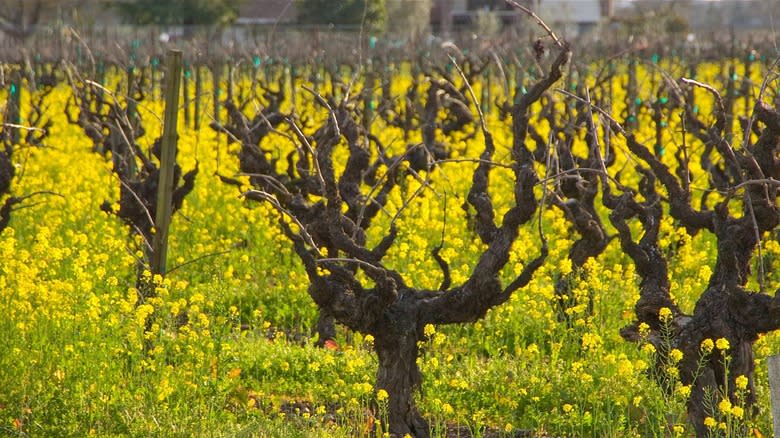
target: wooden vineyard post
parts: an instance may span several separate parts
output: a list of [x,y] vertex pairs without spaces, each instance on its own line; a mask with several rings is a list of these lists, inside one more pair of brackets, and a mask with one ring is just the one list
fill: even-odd
[[637,67],[637,59],[633,58],[628,61],[627,107],[627,117],[625,125],[628,131],[635,131],[638,127],[638,109],[642,102],[638,92]]
[[194,66],[195,81],[194,104],[194,128],[196,131],[200,129],[201,105],[201,95],[202,87],[201,70],[201,66],[197,62]]
[[132,58],[127,70],[127,107],[126,114],[128,118],[132,123],[134,127],[137,125],[133,122],[136,116],[136,102],[135,98],[136,94],[135,83],[135,69],[134,62]]
[[773,420],[773,436],[776,438],[780,438],[780,354],[771,356],[767,359],[768,369],[768,375],[770,387],[771,409]]
[[234,97],[234,74],[235,74],[233,62],[231,58],[228,58],[228,73],[227,96],[227,100],[233,103]]
[[[697,87],[689,87],[689,91],[688,89],[686,99],[688,102],[689,106],[696,115],[698,112],[698,107],[695,102],[695,94],[694,89]],[[694,62],[692,60],[688,67],[688,77],[691,79],[697,79],[697,69],[698,65]]]
[[491,76],[489,70],[489,68],[485,68],[483,75],[480,104],[482,113],[488,114],[491,99],[490,95],[491,81]]
[[184,124],[187,128],[191,128],[190,99],[189,91],[190,87],[190,83],[191,69],[189,65],[186,65],[184,69],[182,88],[183,108]]
[[155,56],[149,61],[150,81],[150,93],[154,99],[156,99],[158,86],[157,79],[156,71],[157,69],[157,65],[159,62],[158,58]]
[[19,127],[21,123],[20,109],[21,107],[21,86],[22,82],[20,73],[16,70],[12,75],[5,116],[4,123],[11,124],[8,131],[10,133],[9,138],[14,146],[18,143],[20,138]]
[[178,103],[179,99],[182,64],[182,52],[177,50],[169,50],[166,60],[166,66],[165,107],[163,133],[160,158],[160,166],[155,224],[155,232],[153,244],[152,265],[152,273],[164,275],[166,263],[168,231],[171,219],[174,165],[176,156]]
[[259,56],[255,55],[253,59],[253,63],[254,69],[252,72],[251,94],[252,98],[257,96],[257,92],[258,76],[260,71],[261,59]]
[[516,65],[515,68],[515,84],[513,104],[517,104],[521,97],[527,93],[525,86],[525,78],[526,74],[525,70],[522,66]]
[[220,124],[220,115],[221,105],[220,98],[221,92],[220,85],[223,66],[219,60],[215,60],[211,63],[213,86],[212,90],[213,112],[213,117],[216,124],[218,127]]
[[724,128],[724,137],[729,143],[733,142],[734,136],[733,132],[734,126],[733,128],[734,117],[733,113],[738,91],[736,83],[737,79],[736,66],[734,61],[730,61],[728,69],[728,78],[726,90],[725,101],[724,100],[726,122]]
[[376,74],[373,62],[370,61],[366,68],[366,77],[363,89],[364,112],[363,117],[363,125],[366,130],[370,132],[370,128],[374,115],[374,91],[376,84]]
[[745,72],[742,81],[740,93],[744,100],[745,108],[751,108],[751,104],[754,100],[752,82],[752,74],[754,63],[756,59],[756,54],[755,50],[750,50],[744,61]]
[[296,84],[297,84],[298,74],[295,64],[289,63],[287,70],[289,73],[289,78],[290,94],[291,102],[294,109],[297,103]]

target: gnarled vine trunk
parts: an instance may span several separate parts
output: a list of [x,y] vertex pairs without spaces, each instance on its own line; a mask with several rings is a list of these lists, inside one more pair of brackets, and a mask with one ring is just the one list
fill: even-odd
[[424,338],[423,329],[420,325],[417,316],[418,309],[413,299],[401,299],[386,310],[377,321],[377,329],[374,333],[374,349],[378,358],[378,368],[375,386],[388,392],[388,413],[389,429],[399,436],[409,435],[417,437],[426,437],[430,436],[428,424],[418,410],[414,399],[415,393],[421,384],[422,378],[417,362],[418,353],[418,342]]
[[[533,186],[539,182],[534,166],[534,155],[525,144],[530,108],[562,75],[561,68],[569,59],[569,48],[561,43],[560,52],[551,65],[549,74],[540,80],[510,108],[513,119],[512,168],[514,172],[514,201],[498,225],[488,187],[495,148],[491,134],[482,123],[485,147],[474,173],[465,208],[473,215],[476,232],[487,248],[480,256],[469,278],[463,284],[451,286],[448,265],[435,250],[433,256],[441,268],[444,279],[439,290],[419,289],[405,283],[399,272],[383,265],[382,260],[395,241],[397,234],[394,220],[387,233],[374,248],[367,248],[366,231],[373,217],[385,204],[390,188],[408,174],[398,171],[400,162],[407,161],[412,170],[430,170],[438,158],[432,131],[425,127],[425,145],[410,147],[401,157],[388,157],[379,146],[372,162],[371,143],[378,144],[356,120],[361,120],[355,107],[345,100],[338,102],[314,94],[315,102],[330,114],[327,121],[310,136],[304,135],[291,119],[286,120],[296,134],[296,151],[289,156],[287,173],[276,173],[246,129],[250,124],[236,112],[232,114],[234,130],[242,141],[242,148],[256,152],[241,155],[242,170],[253,175],[255,189],[244,193],[248,199],[269,202],[283,214],[280,224],[302,262],[310,282],[308,292],[323,314],[356,331],[373,335],[379,362],[376,387],[388,392],[389,433],[399,437],[409,434],[418,437],[430,436],[428,424],[417,409],[414,396],[423,378],[416,363],[419,353],[417,343],[424,340],[424,327],[428,324],[447,324],[473,322],[483,317],[489,309],[505,302],[515,290],[526,285],[546,258],[547,248],[544,241],[539,256],[527,263],[518,277],[505,286],[498,277],[510,258],[510,250],[518,235],[519,228],[531,220],[538,208]],[[333,161],[334,150],[343,138],[346,142],[349,155],[344,170],[337,176]],[[453,96],[458,94],[450,82],[431,85]],[[372,281],[371,287],[363,286],[359,271]],[[441,99],[440,93],[434,92],[430,99]],[[366,187],[373,187],[368,195],[363,194]]]
[[[763,234],[774,229],[780,224],[780,211],[776,202],[779,185],[780,163],[776,155],[780,145],[780,113],[759,102],[755,108],[756,121],[765,125],[757,142],[733,150],[726,139],[726,116],[720,96],[712,89],[717,105],[715,125],[705,131],[703,123],[688,115],[698,127],[698,136],[712,146],[704,151],[703,163],[713,163],[708,154],[719,153],[722,165],[702,166],[712,174],[712,182],[721,190],[727,190],[725,198],[712,209],[696,209],[691,206],[692,197],[687,179],[688,163],[681,155],[677,156],[679,168],[676,175],[655,155],[632,135],[625,133],[629,149],[648,165],[638,189],[646,200],[638,202],[629,190],[620,196],[613,195],[605,184],[604,204],[613,211],[609,217],[618,230],[622,247],[633,260],[640,278],[640,298],[635,307],[637,322],[621,331],[626,340],[641,340],[639,325],[644,322],[651,329],[647,339],[657,347],[659,365],[669,362],[668,355],[673,348],[684,353],[679,366],[681,384],[692,386],[688,402],[688,414],[698,437],[706,437],[712,432],[704,424],[705,418],[717,416],[713,409],[723,397],[736,404],[736,378],[744,375],[748,380],[746,405],[750,406],[755,401],[753,344],[760,335],[780,328],[780,308],[776,304],[780,298],[746,290],[752,258]],[[684,315],[670,297],[666,256],[661,252],[658,242],[658,226],[665,211],[655,188],[656,177],[667,192],[668,213],[691,232],[706,230],[714,234],[717,240],[717,260],[707,288],[698,299],[692,315]],[[728,350],[702,350],[702,341],[724,339],[731,345]],[[637,243],[632,237],[627,222],[631,218],[638,218],[645,232]],[[730,204],[741,191],[741,216],[734,216]],[[672,317],[668,321],[658,316],[662,308],[668,308]],[[663,329],[672,333],[664,335]]]

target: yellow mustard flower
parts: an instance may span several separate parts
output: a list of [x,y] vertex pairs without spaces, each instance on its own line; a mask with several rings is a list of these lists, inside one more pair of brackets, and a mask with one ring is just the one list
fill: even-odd
[[715,345],[712,339],[708,338],[706,338],[701,342],[700,347],[701,350],[704,355],[709,354],[713,349]]
[[746,389],[749,382],[747,377],[743,375],[740,375],[736,377],[735,382],[735,386],[739,389],[743,390]]
[[691,385],[681,385],[676,388],[677,395],[678,394],[684,398],[686,398],[690,396],[691,392]]
[[659,311],[659,318],[663,323],[667,323],[671,321],[672,317],[672,313],[670,309],[667,307],[661,307]]
[[721,401],[718,405],[719,410],[724,413],[726,414],[730,413],[732,406],[731,401],[727,398],[725,398],[721,400]]

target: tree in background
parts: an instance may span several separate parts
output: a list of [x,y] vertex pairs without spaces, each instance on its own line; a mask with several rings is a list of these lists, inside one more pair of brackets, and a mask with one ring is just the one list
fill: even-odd
[[385,5],[385,0],[344,0],[337,2],[330,0],[297,0],[297,7],[299,12],[298,23],[316,25],[357,26],[364,25],[367,30],[374,32],[381,32],[386,28],[387,12]]
[[198,25],[223,24],[233,21],[237,17],[240,0],[121,0],[114,5],[125,20],[133,24]]
[[661,36],[665,32],[676,38],[688,32],[689,27],[688,16],[692,7],[691,0],[639,0],[631,3],[631,7],[624,10],[616,20],[624,25],[629,35],[638,36]]
[[41,1],[30,2],[22,0],[3,2],[0,6],[0,30],[7,35],[17,38],[24,38],[31,35],[40,17],[40,13],[43,5]]
[[430,23],[430,14],[433,4],[433,0],[388,0],[386,3],[387,17],[387,31],[399,36],[408,37],[412,37],[423,34],[428,30]]
[[[48,23],[61,18],[61,12],[67,9],[72,10],[79,8],[85,8],[87,3],[95,3],[97,0],[1,0],[0,5],[0,33],[12,38],[23,39],[30,37],[35,31],[39,24]],[[90,10],[96,5],[89,5]]]
[[473,20],[473,28],[477,35],[488,38],[494,37],[501,32],[502,26],[501,18],[492,10],[486,9],[478,9]]

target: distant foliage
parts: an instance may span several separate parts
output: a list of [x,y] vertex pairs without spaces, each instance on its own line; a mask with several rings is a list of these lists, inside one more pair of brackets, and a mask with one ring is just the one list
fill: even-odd
[[115,7],[127,22],[134,24],[183,25],[227,24],[237,17],[240,0],[172,0],[168,1],[150,0],[124,0],[116,2]]
[[303,24],[320,25],[353,26],[360,26],[364,24],[366,29],[376,33],[385,30],[387,15],[385,0],[345,0],[337,2],[330,0],[297,0],[299,15],[299,22]]
[[477,11],[473,29],[480,35],[484,37],[492,37],[497,35],[500,33],[502,25],[500,18],[495,12],[485,9],[481,9]]
[[430,12],[433,4],[433,0],[389,0],[386,5],[387,13],[387,31],[399,36],[408,37],[412,37],[420,35],[424,33],[428,30],[430,21]]
[[688,20],[684,17],[680,15],[674,14],[667,18],[665,25],[665,28],[668,33],[676,35],[682,34],[688,32],[689,28],[689,24]]

